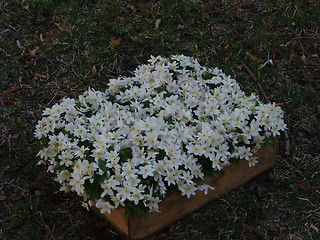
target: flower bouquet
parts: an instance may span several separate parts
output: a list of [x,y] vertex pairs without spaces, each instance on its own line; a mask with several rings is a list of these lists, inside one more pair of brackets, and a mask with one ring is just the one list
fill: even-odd
[[62,185],[60,191],[73,191],[84,198],[83,207],[94,206],[102,213],[111,213],[113,209],[123,208],[127,216],[140,216],[149,212],[159,212],[159,204],[173,191],[189,198],[201,191],[206,194],[210,191],[215,191],[213,185],[201,182],[206,176],[215,177],[233,162],[244,162],[248,166],[259,165],[256,154],[261,147],[270,142],[286,128],[283,118],[283,111],[273,103],[263,104],[254,93],[247,97],[241,90],[238,83],[218,69],[202,67],[196,59],[182,55],[176,55],[169,58],[153,57],[145,64],[135,69],[133,77],[122,77],[109,80],[108,87],[103,93],[90,88],[76,99],[64,98],[60,103],[46,109],[36,127],[35,136],[42,141],[43,148],[38,154],[41,158],[40,163],[48,164],[48,170],[56,174],[56,180]]

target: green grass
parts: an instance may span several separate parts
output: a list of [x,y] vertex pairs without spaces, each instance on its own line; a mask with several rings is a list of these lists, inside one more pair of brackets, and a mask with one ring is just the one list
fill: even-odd
[[[283,136],[278,138],[277,163],[273,169],[232,192],[216,200],[171,226],[163,232],[158,234],[154,239],[287,239],[291,233],[304,239],[319,239],[320,235],[312,226],[320,228],[319,193],[320,177],[319,170],[320,102],[319,98],[320,84],[320,35],[319,31],[320,15],[320,6],[317,0],[294,1],[284,0],[273,1],[269,0],[248,1],[232,0],[217,1],[165,0],[160,1],[58,0],[31,0],[25,1],[9,0],[0,2],[0,108],[0,239],[119,239],[109,225],[105,225],[93,214],[82,208],[78,198],[73,194],[59,192],[59,186],[52,181],[54,177],[42,167],[35,164],[40,160],[35,156],[40,148],[33,136],[34,128],[44,109],[66,96],[75,98],[90,86],[100,90],[105,89],[109,78],[130,74],[139,64],[143,64],[152,55],[186,54],[198,58],[202,65],[217,66],[236,79],[247,93],[257,90],[256,81],[243,69],[243,62],[257,78],[259,71],[263,89],[270,99],[278,103],[287,103],[285,118],[289,128],[290,156],[285,155],[285,140]],[[246,51],[265,61],[272,59],[274,63],[259,70],[261,64],[247,56]],[[121,45],[110,45],[110,41],[121,38]],[[161,19],[159,26],[155,27],[156,19]]]

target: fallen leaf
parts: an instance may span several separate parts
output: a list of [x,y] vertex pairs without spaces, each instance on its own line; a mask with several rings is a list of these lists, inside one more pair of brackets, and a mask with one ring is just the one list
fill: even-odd
[[258,201],[262,200],[262,197],[260,189],[256,186],[251,190],[257,199]]
[[7,90],[4,90],[1,92],[6,93],[10,93],[15,91],[18,87],[16,86],[15,86],[11,87],[11,88]]
[[298,180],[300,181],[296,181],[294,184],[295,187],[299,189],[305,190],[306,189],[308,185],[306,181],[302,180]]
[[312,224],[311,223],[310,228],[311,228],[318,233],[319,233],[319,228]]
[[236,67],[238,70],[242,70],[243,69],[243,65],[239,65]]
[[13,100],[9,99],[7,99],[2,102],[2,107],[5,107],[13,104],[14,103]]
[[134,11],[135,9],[133,5],[129,3],[127,6],[129,8]]
[[47,20],[46,19],[43,15],[40,15],[40,19],[43,21]]
[[278,106],[282,108],[285,107],[289,107],[290,105],[290,103],[289,103],[283,102],[285,103],[277,103],[276,106]]
[[41,195],[41,191],[39,190],[35,190],[34,193],[36,196],[40,196]]
[[256,62],[263,62],[265,61],[261,59],[257,57],[256,57],[250,53],[248,52],[246,52],[246,55],[252,60]]
[[229,47],[230,48],[231,45],[228,43],[227,43],[224,48],[226,51]]
[[28,69],[24,69],[26,70],[24,71],[27,78],[29,78],[30,74],[29,70]]
[[121,40],[123,39],[119,38],[116,38],[118,39],[112,40],[110,41],[110,45],[120,45],[121,44]]
[[317,185],[312,187],[314,188],[312,189],[316,190],[320,190],[320,185]]
[[281,227],[279,228],[280,232],[286,231],[287,229],[287,227]]
[[231,56],[227,56],[225,59],[225,65],[231,58]]
[[58,31],[57,33],[55,33],[49,36],[45,41],[46,45],[47,44],[54,39],[59,35]]
[[105,13],[102,11],[101,10],[99,14],[105,18],[110,19],[112,18],[111,15],[109,15]]
[[20,56],[24,56],[25,54],[26,48],[23,48],[21,52]]
[[294,58],[299,58],[299,55],[295,53],[293,55],[292,53],[289,59],[289,63],[292,64]]
[[43,51],[47,52],[52,50],[53,48],[54,47],[50,47],[48,48],[47,48]]
[[34,75],[34,76],[42,78],[48,78],[48,76],[40,73],[36,73],[32,75]]
[[158,29],[159,27],[160,22],[161,24],[161,19],[157,19],[155,22],[155,28]]
[[45,236],[46,238],[50,237],[51,233],[51,231],[48,225],[44,225]]
[[299,237],[294,234],[289,234],[289,238],[292,240],[303,240],[303,239]]

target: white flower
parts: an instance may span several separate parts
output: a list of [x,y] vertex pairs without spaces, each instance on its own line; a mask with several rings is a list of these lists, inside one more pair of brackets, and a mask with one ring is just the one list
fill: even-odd
[[198,185],[197,188],[198,190],[203,191],[205,195],[207,195],[209,188],[211,190],[215,190],[215,188],[207,184],[202,184],[204,185]]
[[202,150],[202,148],[200,144],[190,144],[185,148],[187,148],[189,153],[192,153],[196,155],[200,155]]
[[192,172],[193,170],[193,175],[197,178],[205,179],[204,178],[204,173],[201,171],[202,167],[201,165],[195,165],[194,167],[193,165]]
[[104,214],[106,211],[109,215],[110,214],[112,209],[114,209],[114,205],[113,207],[109,202],[105,201],[104,200],[100,198],[96,204],[96,207],[100,209],[101,214]]
[[84,188],[84,181],[81,175],[77,172],[73,172],[71,175],[71,178],[69,182],[70,186],[71,186],[71,190],[73,190],[79,194],[79,195],[83,194],[85,189]]
[[165,175],[165,170],[164,161],[160,161],[158,162],[154,162],[154,170],[160,174],[161,175]]
[[154,171],[154,169],[152,165],[148,165],[144,166],[141,166],[140,165],[138,174],[142,175],[142,176],[144,179],[148,177],[148,176],[152,176]]
[[123,163],[122,169],[122,173],[121,175],[127,179],[132,178],[136,177],[135,176],[135,173],[136,175],[139,171],[138,169],[132,168],[132,166],[130,164],[126,163],[124,165]]
[[158,198],[160,197],[151,197],[148,201],[148,203],[146,203],[146,206],[149,207],[150,211],[151,212],[155,211],[160,213],[160,211],[158,209],[158,204],[162,201]]
[[175,176],[173,171],[171,170],[172,171],[167,171],[165,179],[165,180],[167,183],[169,187],[171,184],[175,185],[176,183],[176,176]]
[[115,208],[118,208],[119,205],[122,205],[120,206],[125,207],[125,205],[123,201],[122,202],[119,194],[118,194],[114,196],[111,196],[111,201],[112,199]]
[[100,184],[103,191],[103,192],[100,197],[102,198],[106,195],[107,195],[111,196],[115,194],[114,193],[109,184],[108,180],[105,180],[104,182]]
[[188,184],[192,184],[193,182],[192,178],[193,180],[193,175],[188,171],[184,171],[183,174],[183,178],[186,182]]
[[65,165],[67,167],[73,164],[73,161],[70,161],[73,159],[73,155],[69,152],[63,151],[58,157],[61,161],[60,163]]
[[132,201],[136,204],[134,205],[138,205],[139,201],[143,199],[144,199],[144,197],[140,190],[137,188],[133,188],[132,193],[129,197],[128,200]]
[[235,150],[235,155],[241,159],[243,159],[243,158],[247,160],[249,160],[249,159],[253,154],[249,151],[251,150],[250,147],[247,148],[243,146],[239,147],[236,147]]
[[127,183],[129,182],[124,182],[124,186],[122,187],[118,187],[117,190],[121,201],[123,202],[127,199],[131,198],[131,195],[134,187],[133,187],[129,184]]
[[71,175],[69,171],[68,170],[64,170],[60,172],[57,177],[57,181],[60,183],[63,183],[64,181],[69,179]]
[[82,159],[83,158],[84,158],[86,150],[87,151],[89,151],[89,148],[84,146],[82,146],[76,150],[75,155],[76,156]]
[[51,116],[58,116],[58,117],[64,112],[64,108],[60,105],[58,104],[54,104],[56,105],[53,105],[50,115]]
[[220,159],[215,155],[212,156],[214,157],[210,159],[212,163],[212,167],[215,171],[216,170],[220,171],[222,168],[222,164]]
[[248,161],[250,167],[255,166],[258,162],[257,157],[250,157]]
[[197,188],[195,187],[195,183],[191,184],[184,184],[180,189],[182,193],[182,196],[185,196],[186,194],[187,198],[190,198],[191,195],[195,195],[196,193]]

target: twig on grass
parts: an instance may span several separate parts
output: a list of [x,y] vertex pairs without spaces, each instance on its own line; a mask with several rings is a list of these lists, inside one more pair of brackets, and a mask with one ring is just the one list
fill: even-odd
[[286,129],[284,129],[284,133],[285,145],[285,155],[288,156],[290,155],[290,141],[288,133]]
[[299,42],[301,49],[302,56],[301,57],[302,60],[306,67],[307,61],[306,63],[306,58],[305,54],[304,49],[300,40],[299,41]]
[[242,62],[240,63],[242,64],[244,68],[247,72],[256,82],[257,83],[258,89],[260,93],[263,97],[266,102],[269,102],[270,101],[266,94],[265,93],[259,81],[258,80],[249,68]]

